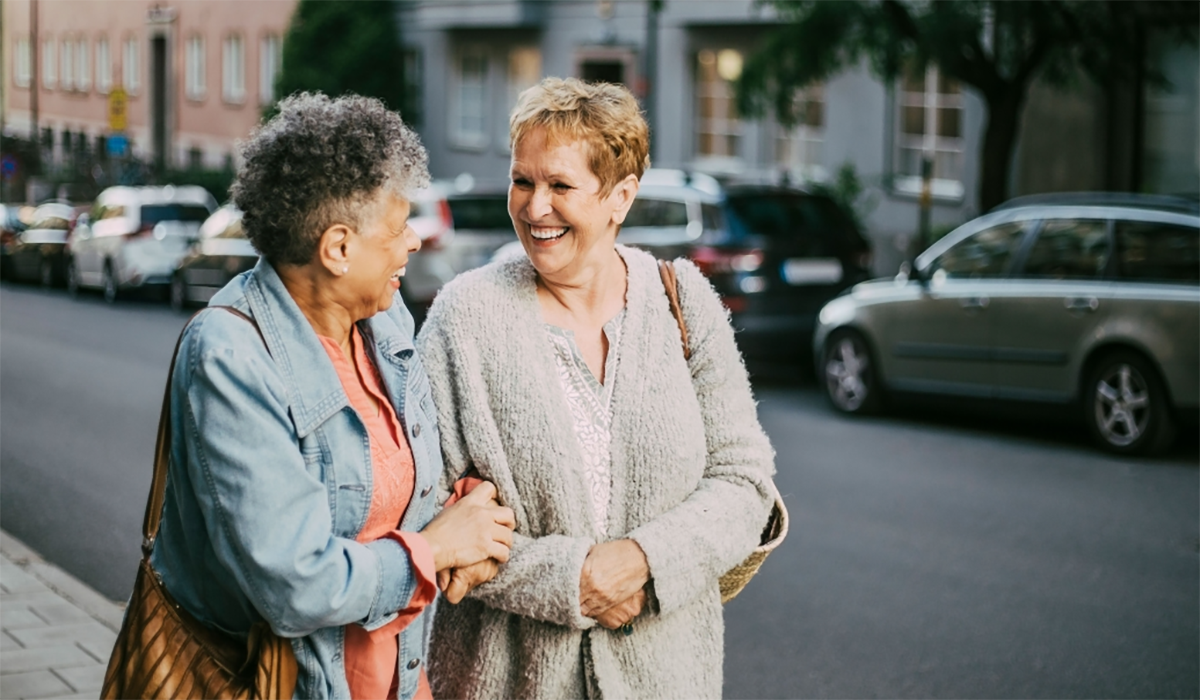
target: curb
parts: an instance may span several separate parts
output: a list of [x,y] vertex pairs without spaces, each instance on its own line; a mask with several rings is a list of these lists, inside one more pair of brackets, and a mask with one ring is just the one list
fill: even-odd
[[0,554],[25,571],[96,620],[114,632],[119,632],[124,615],[124,605],[108,599],[71,575],[46,561],[41,556],[7,532],[0,530]]

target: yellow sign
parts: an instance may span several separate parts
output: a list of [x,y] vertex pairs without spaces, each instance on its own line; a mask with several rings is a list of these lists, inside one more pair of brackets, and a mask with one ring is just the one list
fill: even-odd
[[121,87],[115,87],[110,90],[108,103],[109,121],[109,130],[116,133],[125,132],[127,125],[127,92]]

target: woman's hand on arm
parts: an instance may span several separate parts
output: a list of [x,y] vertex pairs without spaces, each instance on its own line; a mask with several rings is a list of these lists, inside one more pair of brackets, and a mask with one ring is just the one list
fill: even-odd
[[589,551],[580,574],[580,611],[582,615],[600,620],[601,615],[617,606],[622,605],[641,594],[641,602],[636,605],[638,613],[644,600],[643,588],[650,578],[648,560],[638,543],[628,538],[594,545]]
[[440,572],[446,569],[468,567],[490,559],[502,563],[508,560],[513,541],[514,515],[512,509],[496,504],[496,487],[489,482],[484,482],[451,506],[447,507],[422,530],[422,534],[428,542],[433,553],[436,569]]
[[500,563],[494,559],[487,559],[473,565],[454,569],[439,573],[439,586],[443,591],[448,602],[455,605],[462,600],[471,590],[495,577],[499,570]]

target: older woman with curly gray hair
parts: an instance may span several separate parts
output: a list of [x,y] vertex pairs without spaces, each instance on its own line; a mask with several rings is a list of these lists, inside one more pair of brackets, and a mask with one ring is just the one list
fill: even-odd
[[153,566],[176,601],[204,625],[243,638],[255,623],[265,620],[276,634],[289,639],[299,667],[295,697],[368,698],[431,697],[424,669],[438,572],[506,560],[512,540],[513,513],[497,504],[490,483],[439,513],[434,486],[443,470],[429,381],[413,346],[413,323],[398,294],[408,257],[421,246],[408,222],[410,193],[427,183],[426,155],[415,134],[376,99],[301,94],[282,101],[278,115],[258,129],[244,146],[244,163],[232,191],[248,236],[262,256],[258,265],[223,288],[183,332],[171,388],[171,428],[169,484]]

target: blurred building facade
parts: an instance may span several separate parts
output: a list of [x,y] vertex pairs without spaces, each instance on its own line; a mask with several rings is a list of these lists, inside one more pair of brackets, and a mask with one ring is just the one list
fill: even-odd
[[[124,140],[128,155],[159,168],[219,168],[233,165],[235,140],[246,136],[274,98],[273,83],[281,65],[282,42],[297,0],[239,0],[233,3],[204,0],[124,0],[118,3],[89,0],[4,0],[3,5],[3,122],[6,133],[34,137],[41,145],[43,162],[55,168],[86,157],[100,161]],[[125,127],[114,147],[109,102],[122,90],[125,96]]]
[[[655,166],[692,169],[720,176],[786,176],[792,181],[828,180],[850,163],[868,190],[865,220],[876,249],[876,272],[891,273],[907,253],[918,225],[922,153],[934,153],[932,227],[944,229],[978,215],[977,182],[986,108],[979,96],[939,74],[936,67],[885,85],[864,67],[847,71],[802,94],[804,124],[787,130],[771,119],[744,120],[733,107],[731,85],[746,58],[777,23],[770,9],[752,0],[666,0],[657,14],[645,0],[403,0],[398,4],[402,39],[408,48],[403,70],[420,96],[420,113],[405,115],[422,133],[435,177],[451,178],[465,172],[484,182],[504,182],[508,166],[507,119],[519,92],[548,74],[623,82],[642,100],[653,129],[652,157]],[[1195,193],[1200,169],[1197,55],[1194,47],[1162,46],[1150,55],[1178,87],[1169,93],[1143,85],[1098,89],[1086,84],[1066,93],[1035,84],[1026,108],[1010,184],[1011,193],[1110,189]]]

